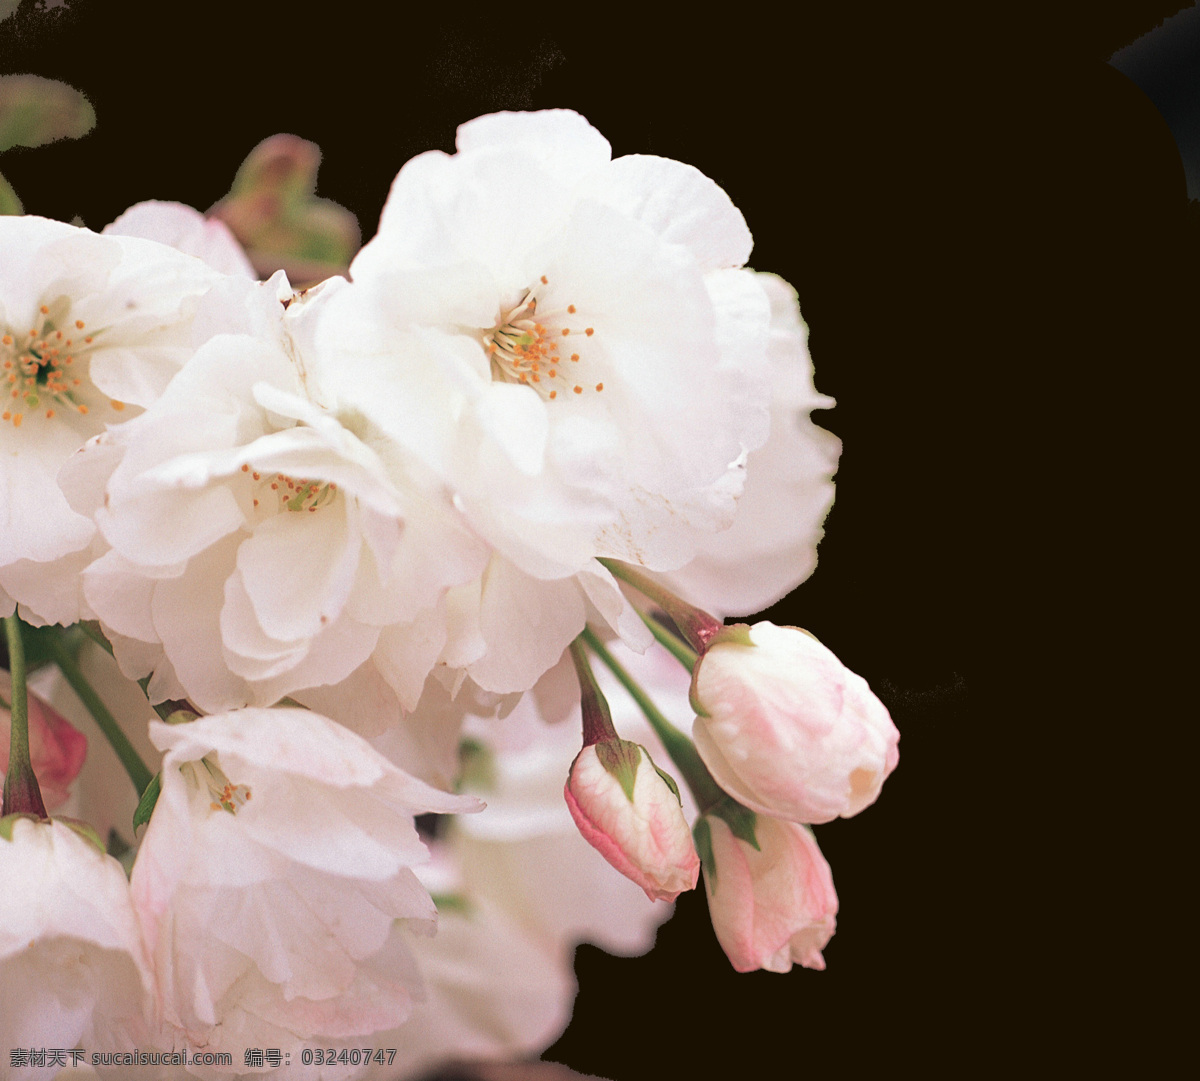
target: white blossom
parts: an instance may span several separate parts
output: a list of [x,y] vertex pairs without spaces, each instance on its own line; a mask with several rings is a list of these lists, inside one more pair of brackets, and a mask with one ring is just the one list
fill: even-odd
[[608,142],[577,113],[553,112],[484,116],[460,128],[457,155],[429,152],[410,161],[395,179],[377,234],[351,264],[352,285],[338,296],[321,331],[340,370],[355,373],[337,389],[452,486],[456,505],[496,552],[477,586],[462,586],[442,663],[463,669],[485,690],[525,690],[552,664],[589,617],[598,617],[642,648],[649,640],[596,557],[614,557],[659,570],[685,564],[703,537],[729,524],[741,484],[744,456],[767,436],[767,298],[752,272],[741,270],[752,245],[744,220],[724,192],[690,165],[637,154],[612,160]]
[[87,439],[151,403],[193,350],[192,319],[198,298],[222,277],[199,260],[150,241],[121,236],[100,236],[80,228],[36,217],[0,217],[0,395],[0,612],[11,612],[14,601],[35,622],[72,622],[82,615],[77,576],[88,560],[94,525],[70,507],[55,481],[60,467]]

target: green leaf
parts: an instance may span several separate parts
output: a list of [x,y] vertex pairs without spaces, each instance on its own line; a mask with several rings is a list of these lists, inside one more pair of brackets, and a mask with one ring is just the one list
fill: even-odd
[[19,215],[23,213],[23,206],[15,191],[7,180],[0,174],[0,215]]
[[637,770],[642,752],[641,748],[638,744],[619,739],[600,742],[595,745],[598,759],[606,771],[617,779],[630,802],[632,803]]
[[62,139],[82,137],[96,125],[96,117],[92,105],[82,93],[63,82],[28,74],[0,76],[0,152],[15,146],[35,147]]
[[36,816],[23,812],[14,812],[14,813],[0,817],[0,839],[11,842],[13,827],[16,820],[24,818],[36,822],[43,821]]
[[161,773],[157,773],[146,788],[142,795],[133,817],[133,828],[135,835],[138,828],[149,822],[161,790]]

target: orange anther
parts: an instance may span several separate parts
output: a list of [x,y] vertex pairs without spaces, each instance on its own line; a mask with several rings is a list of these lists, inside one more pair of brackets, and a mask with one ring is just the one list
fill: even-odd
[[549,373],[548,373],[550,378],[555,378],[557,374],[556,370],[550,369]]
[[257,507],[258,505],[259,507],[259,500],[257,499],[253,499],[253,506]]
[[590,328],[586,328],[585,333],[588,336],[592,336],[594,333],[594,328],[588,327]]
[[87,405],[78,405],[78,412],[82,415],[86,415],[89,411]]
[[23,414],[19,413],[13,414],[12,421],[14,427],[18,427],[21,425],[23,418]]
[[578,362],[580,358],[578,353],[573,353],[569,359],[574,362]]
[[573,314],[577,312],[576,305],[570,304],[567,309],[569,313]]
[[564,327],[561,332],[564,337],[570,334],[570,328]]
[[13,345],[13,339],[10,334],[5,334],[2,340],[4,345]]
[[256,481],[261,479],[261,474],[255,471],[252,475],[254,480],[256,480]]
[[122,411],[125,407],[125,403],[115,400],[111,400],[110,404],[113,409],[117,411]]
[[88,336],[84,338],[85,342],[85,343],[90,344],[94,341],[92,336]]
[[49,419],[53,418],[55,414],[55,409],[48,409],[45,414],[45,418]]
[[45,315],[49,313],[49,307],[43,304],[40,308],[41,313]]
[[595,388],[598,392],[604,390],[604,385],[602,382],[597,384]]
[[582,386],[576,385],[573,389],[576,394],[582,394]]
[[85,325],[84,321],[80,320],[76,320],[75,323],[76,328],[81,330],[84,329]]
[[248,464],[243,464],[241,467],[241,471],[244,472],[248,472],[249,468]]
[[551,391],[548,398],[552,399],[556,398],[557,394],[557,391]]
[[0,413],[0,418],[6,421],[11,419],[11,415],[10,411],[5,410],[2,415]]
[[545,285],[546,284],[548,284],[548,279],[544,274],[540,279],[541,283]]
[[532,379],[534,383],[540,382],[540,376],[537,374],[533,374]]
[[61,331],[57,331],[56,334],[56,340],[60,340],[64,337]]

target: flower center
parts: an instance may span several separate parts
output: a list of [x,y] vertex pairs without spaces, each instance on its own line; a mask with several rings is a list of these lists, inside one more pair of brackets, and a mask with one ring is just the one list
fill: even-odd
[[199,761],[186,763],[181,767],[197,787],[207,790],[211,797],[210,807],[211,811],[224,811],[233,815],[251,799],[252,792],[246,785],[232,784],[214,760],[207,756]]
[[[38,415],[51,420],[60,409],[82,416],[89,413],[89,400],[96,398],[91,384],[81,373],[93,345],[94,335],[86,332],[83,320],[69,320],[69,300],[60,298],[51,305],[41,304],[32,327],[24,333],[6,329],[0,336],[0,364],[2,373],[3,401],[0,405],[0,419],[19,429],[26,418]],[[124,410],[125,403],[113,400],[108,403],[116,411]]]
[[282,473],[264,475],[247,464],[242,464],[241,471],[250,475],[253,481],[258,482],[257,495],[253,497],[253,507],[260,508],[264,499],[269,500],[273,497],[277,504],[276,509],[297,512],[307,511],[313,513],[333,500],[337,492],[337,483],[294,478]]
[[567,318],[577,314],[577,307],[571,303],[564,308],[539,310],[539,288],[548,285],[548,279],[543,275],[517,305],[502,315],[496,327],[484,334],[483,344],[490,357],[493,380],[523,384],[534,388],[544,400],[556,400],[560,394],[603,391],[603,382],[584,383],[588,375],[587,344],[595,332],[593,327],[571,325]]

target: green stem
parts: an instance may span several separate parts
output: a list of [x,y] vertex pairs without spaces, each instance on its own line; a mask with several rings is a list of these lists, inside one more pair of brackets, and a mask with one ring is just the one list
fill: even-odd
[[68,682],[87,708],[114,750],[134,785],[140,798],[152,780],[153,775],[144,762],[115,719],[86,678],[76,662],[56,635],[50,639],[50,648],[55,662]]
[[581,710],[584,747],[619,739],[612,721],[609,706],[595,678],[587,658],[586,652],[580,638],[576,638],[570,645],[569,649],[581,688]]
[[632,566],[613,559],[603,558],[597,560],[617,578],[632,586],[665,611],[691,646],[699,653],[703,653],[711,640],[724,627],[722,622],[703,610],[681,599],[650,575]]
[[689,672],[693,672],[698,659],[698,654],[655,619],[643,612],[639,611],[640,616],[658,642],[666,648]]
[[671,723],[660,711],[644,690],[590,629],[585,627],[581,637],[631,695],[651,725],[690,789],[703,814],[725,797],[725,793],[720,789],[704,764],[690,738]]
[[15,614],[4,618],[12,688],[10,708],[10,742],[8,766],[3,787],[3,814],[23,812],[31,813],[43,818],[48,817],[30,758],[28,726],[28,705],[24,646],[19,617]]

